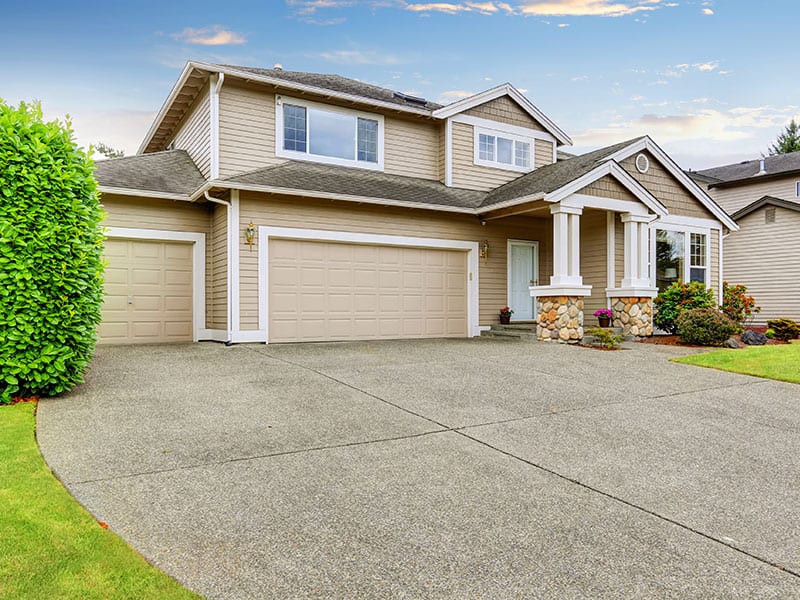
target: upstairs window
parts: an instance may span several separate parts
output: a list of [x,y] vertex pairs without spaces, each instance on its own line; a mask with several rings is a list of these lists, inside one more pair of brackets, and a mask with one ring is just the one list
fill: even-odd
[[533,158],[533,139],[497,131],[476,128],[475,164],[503,169],[526,172],[532,170]]
[[281,157],[374,169],[382,169],[382,153],[383,117],[299,100],[278,97],[276,109],[277,134],[276,153]]

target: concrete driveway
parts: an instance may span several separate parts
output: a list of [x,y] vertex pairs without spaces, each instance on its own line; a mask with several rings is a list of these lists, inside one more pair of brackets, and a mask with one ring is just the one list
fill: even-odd
[[687,350],[641,345],[619,352],[481,339],[472,340],[226,347],[216,344],[100,348],[86,383],[68,396],[39,403],[38,440],[49,464],[79,500],[154,563],[191,588],[211,598],[634,598],[800,598],[800,386],[669,363],[668,359]]

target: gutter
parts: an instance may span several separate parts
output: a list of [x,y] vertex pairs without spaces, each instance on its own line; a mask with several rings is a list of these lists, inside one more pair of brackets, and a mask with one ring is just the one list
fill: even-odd
[[227,247],[227,256],[226,267],[227,275],[226,279],[227,283],[226,304],[227,319],[226,317],[227,328],[225,345],[228,346],[232,345],[233,324],[232,315],[232,304],[231,300],[232,294],[232,274],[231,270],[232,248],[233,242],[231,233],[232,223],[232,217],[231,202],[210,196],[207,190],[203,190],[203,197],[209,202],[225,206],[226,207]]

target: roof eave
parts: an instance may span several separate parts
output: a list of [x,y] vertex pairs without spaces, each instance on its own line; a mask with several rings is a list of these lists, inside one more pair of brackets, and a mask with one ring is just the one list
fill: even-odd
[[744,207],[731,215],[733,219],[737,221],[746,216],[765,206],[771,206],[788,209],[793,211],[800,212],[800,203],[797,203],[766,195]]

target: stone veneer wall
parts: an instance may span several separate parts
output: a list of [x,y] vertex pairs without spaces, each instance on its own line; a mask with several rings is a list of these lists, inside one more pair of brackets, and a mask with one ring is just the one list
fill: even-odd
[[537,338],[542,341],[558,341],[568,343],[577,343],[584,337],[583,320],[584,299],[579,296],[544,296],[539,298],[539,319],[537,327]]
[[620,297],[611,299],[613,318],[613,326],[621,328],[623,333],[639,337],[653,336],[653,302],[652,298],[646,297]]

